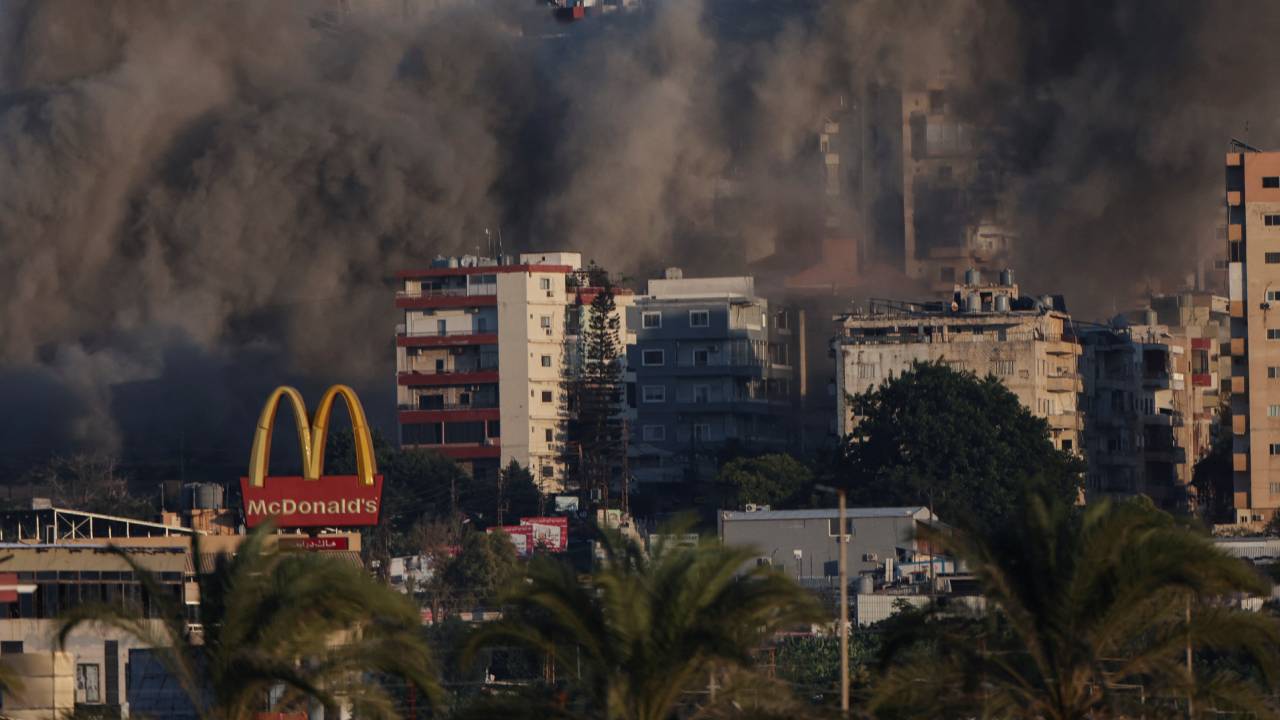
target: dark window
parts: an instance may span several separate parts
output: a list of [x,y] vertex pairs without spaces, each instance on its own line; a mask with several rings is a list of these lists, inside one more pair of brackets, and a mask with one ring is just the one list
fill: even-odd
[[642,365],[647,366],[660,366],[664,364],[665,354],[663,350],[659,349],[657,350],[644,350],[642,353]]
[[401,426],[402,444],[413,445],[436,445],[442,442],[441,423],[411,423]]
[[[829,536],[834,537],[838,535],[839,522],[838,518],[829,518]],[[846,535],[850,535],[854,534],[854,530],[852,518],[845,518]]]
[[928,95],[929,112],[934,113],[942,113],[945,108],[945,92],[941,90],[929,90]]
[[1262,178],[1262,187],[1267,188],[1280,188],[1280,176],[1266,176]]
[[554,474],[554,470],[553,466],[549,465],[542,465],[540,468],[540,472],[541,476],[545,478],[551,478]]
[[489,420],[487,423],[487,434],[489,438],[496,438],[500,437],[500,420]]
[[1269,252],[1264,255],[1266,265],[1267,264],[1280,264],[1280,252]]
[[541,391],[541,399],[543,403],[548,403],[553,401],[553,395],[552,391]]
[[424,410],[438,410],[444,407],[444,395],[423,395],[419,397],[419,409]]
[[1280,339],[1280,329],[1270,328],[1267,331],[1267,338],[1270,340]]
[[0,655],[21,654],[24,652],[24,645],[23,641],[0,641]]
[[545,437],[545,441],[549,443],[553,442],[553,438],[554,434],[553,430],[549,428],[544,430]]
[[1280,214],[1269,214],[1264,216],[1264,224],[1267,226],[1280,226]]
[[459,444],[482,443],[485,437],[485,424],[482,420],[481,421],[467,422],[446,423],[444,427],[445,439],[445,444]]

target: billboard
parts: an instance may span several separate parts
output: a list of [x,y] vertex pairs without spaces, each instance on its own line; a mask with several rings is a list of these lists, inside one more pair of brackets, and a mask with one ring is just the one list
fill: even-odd
[[[278,527],[339,527],[376,525],[380,518],[382,478],[377,472],[371,437],[363,409],[353,390],[345,385],[334,385],[325,392],[313,418],[309,418],[301,394],[293,387],[281,386],[270,395],[262,411],[255,433],[247,476],[240,479],[246,524],[252,528],[272,518]],[[344,400],[351,418],[357,469],[357,475],[324,475],[324,455],[328,424],[334,402],[339,396]],[[293,412],[303,466],[303,476],[269,476],[267,467],[276,412],[281,400],[287,400]]]
[[550,552],[563,552],[567,550],[568,532],[568,520],[564,517],[527,517],[520,520],[521,526],[529,527],[532,531],[533,547]]

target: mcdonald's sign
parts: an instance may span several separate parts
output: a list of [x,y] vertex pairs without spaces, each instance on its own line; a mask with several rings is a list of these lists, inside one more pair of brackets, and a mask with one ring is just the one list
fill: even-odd
[[[353,390],[345,385],[334,385],[325,392],[313,417],[309,417],[301,394],[293,387],[281,386],[271,393],[263,409],[255,432],[247,477],[241,479],[246,524],[251,528],[273,517],[277,527],[339,527],[376,525],[379,520],[383,477],[377,473],[372,440],[363,409]],[[345,401],[352,424],[357,475],[324,475],[324,458],[329,420],[334,402],[339,396]],[[269,476],[267,471],[276,412],[282,400],[286,400],[292,409],[298,436],[303,468],[303,476]]]

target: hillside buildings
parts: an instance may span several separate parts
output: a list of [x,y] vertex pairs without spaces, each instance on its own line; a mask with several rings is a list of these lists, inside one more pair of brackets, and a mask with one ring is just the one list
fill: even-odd
[[943,362],[959,370],[998,377],[1034,414],[1047,419],[1055,448],[1078,453],[1082,421],[1077,398],[1083,387],[1076,363],[1081,349],[1069,331],[1071,320],[1059,300],[1048,296],[1037,298],[1021,296],[1010,271],[1001,272],[999,282],[983,282],[980,273],[970,269],[961,284],[954,285],[952,301],[922,302],[873,301],[869,310],[835,317],[838,335],[833,341],[836,365],[838,416],[842,435],[851,432],[855,424],[846,400],[906,371],[915,362]]
[[515,258],[439,258],[430,268],[398,272],[397,277],[403,284],[394,302],[403,313],[403,323],[396,328],[399,442],[404,446],[430,448],[460,462],[475,475],[490,474],[513,460],[530,469],[541,486],[550,492],[562,488],[565,480],[563,448],[567,410],[563,384],[581,323],[585,294],[591,294],[578,252],[525,253]]
[[1226,191],[1228,264],[1228,291],[1230,303],[1230,415],[1232,434],[1233,498],[1237,522],[1267,522],[1280,506],[1280,312],[1273,312],[1280,297],[1280,152],[1258,152],[1243,145],[1226,155]]
[[684,480],[719,448],[731,442],[762,451],[785,451],[796,440],[792,417],[805,384],[803,329],[803,313],[773,304],[756,293],[752,277],[684,278],[678,268],[670,268],[664,278],[649,281],[646,295],[638,297],[628,312],[628,326],[634,333],[634,343],[628,347],[628,367],[634,374],[634,419],[629,450],[631,472],[638,483],[669,483]]

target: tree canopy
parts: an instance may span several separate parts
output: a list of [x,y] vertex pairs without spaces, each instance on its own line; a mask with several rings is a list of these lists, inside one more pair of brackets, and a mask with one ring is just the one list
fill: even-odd
[[1032,414],[1013,393],[991,375],[982,379],[939,363],[921,363],[869,391],[850,398],[856,428],[841,444],[826,482],[847,488],[852,504],[877,505],[933,504],[943,521],[969,517],[989,527],[1020,512],[1020,502],[1030,488],[1045,488],[1054,496],[1072,503],[1080,492],[1083,463],[1071,454],[1052,447],[1047,421]]
[[718,482],[736,493],[738,507],[749,503],[755,504],[776,505],[794,499],[812,485],[813,476],[809,468],[789,455],[780,453],[751,457],[738,457],[724,464],[718,473]]

